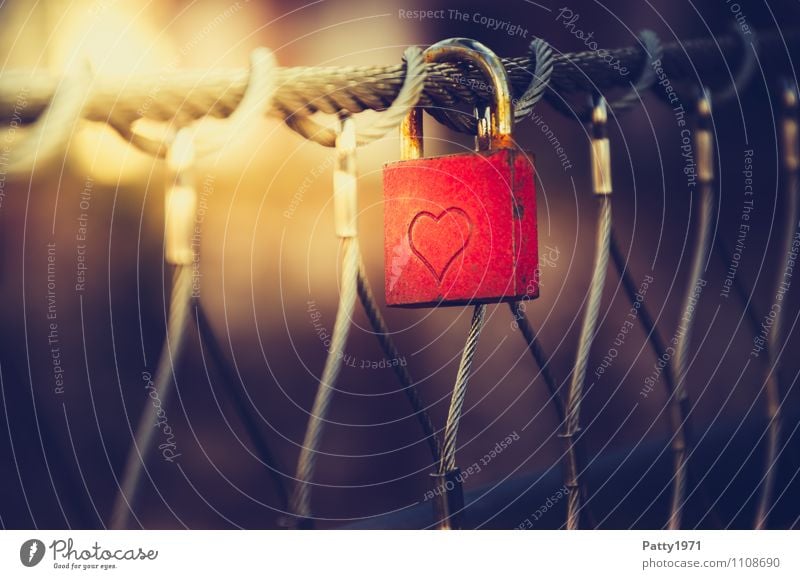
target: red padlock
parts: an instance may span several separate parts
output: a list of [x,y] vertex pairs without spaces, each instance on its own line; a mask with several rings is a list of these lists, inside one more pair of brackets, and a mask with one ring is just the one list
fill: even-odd
[[417,307],[505,302],[538,297],[538,261],[536,205],[532,156],[515,148],[512,137],[513,115],[509,81],[500,59],[481,43],[468,39],[454,38],[437,43],[425,51],[426,61],[467,60],[476,65],[492,81],[495,109],[479,120],[478,151],[423,159],[422,128],[422,109],[414,108],[403,121],[401,160],[384,166],[385,234],[385,289],[387,306]]

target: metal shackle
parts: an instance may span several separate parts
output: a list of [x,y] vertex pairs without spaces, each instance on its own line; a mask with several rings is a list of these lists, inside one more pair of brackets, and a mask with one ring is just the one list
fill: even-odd
[[[439,42],[426,49],[423,54],[426,63],[453,61],[468,61],[482,71],[492,84],[493,101],[492,112],[490,116],[489,141],[491,149],[512,148],[513,108],[511,94],[511,86],[505,69],[499,57],[481,42],[466,38],[451,38]],[[422,108],[414,107],[408,112],[401,125],[401,160],[417,159],[423,157],[423,135]]]

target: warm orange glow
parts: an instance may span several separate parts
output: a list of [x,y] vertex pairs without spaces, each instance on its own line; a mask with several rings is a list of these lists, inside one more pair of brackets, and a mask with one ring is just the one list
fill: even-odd
[[[157,72],[174,59],[174,52],[151,22],[152,13],[144,11],[139,3],[127,1],[107,2],[80,0],[72,3],[48,2],[45,7],[47,30],[45,34],[50,37],[51,47],[46,56],[47,68],[57,72],[88,66],[97,75],[127,76],[147,72]],[[147,172],[152,165],[153,159],[131,147],[112,130],[102,123],[80,123],[73,142],[71,160],[76,164],[79,171],[88,173],[101,183],[113,183],[135,180]]]

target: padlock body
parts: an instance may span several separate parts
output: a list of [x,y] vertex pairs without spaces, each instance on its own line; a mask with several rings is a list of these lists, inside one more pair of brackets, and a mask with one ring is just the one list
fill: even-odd
[[536,204],[532,155],[515,149],[497,150],[393,162],[384,166],[385,280],[386,301],[388,306],[421,307],[505,302],[538,297],[538,258]]

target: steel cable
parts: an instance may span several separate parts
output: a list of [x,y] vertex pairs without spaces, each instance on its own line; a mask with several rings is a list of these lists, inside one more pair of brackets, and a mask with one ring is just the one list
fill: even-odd
[[[406,365],[393,364],[393,368],[425,437],[434,463],[438,463],[441,455],[441,445],[435,428],[417,387]],[[358,291],[358,295],[375,334],[386,357],[394,362],[400,360],[401,355],[390,335],[389,330],[377,305],[367,277],[366,270],[363,260],[359,254]]]
[[476,353],[480,335],[485,319],[486,304],[475,305],[468,335],[462,354],[452,395],[445,428],[439,474],[443,475],[456,468],[457,435],[470,378],[472,364]]
[[[686,385],[689,364],[688,351],[696,319],[694,312],[699,295],[709,251],[711,247],[716,200],[712,183],[701,179],[699,183],[699,194],[700,198],[698,231],[693,253],[690,273],[687,284],[681,311],[683,325],[679,325],[675,350],[673,376],[675,381],[674,398],[683,409],[679,418],[673,417],[673,421],[679,419],[685,424],[689,419],[689,398]],[[685,498],[686,473],[690,442],[685,435],[685,429],[681,429],[674,443],[674,487],[668,524],[669,529],[680,529]]]
[[342,243],[342,261],[340,295],[329,351],[319,383],[299,456],[295,478],[295,486],[290,502],[290,509],[293,519],[289,524],[299,527],[309,526],[312,515],[311,502],[311,487],[314,479],[316,463],[319,453],[319,446],[324,430],[337,378],[341,370],[344,352],[351,325],[357,294],[359,262],[358,242],[356,238],[343,238]]
[[[783,139],[783,147],[781,152],[783,159],[784,222],[780,253],[783,257],[782,267],[776,271],[772,297],[777,300],[782,291],[788,290],[786,283],[787,273],[790,269],[800,217],[798,198],[800,192],[798,171],[800,170],[800,144],[798,140],[798,122],[796,116],[800,106],[796,87],[790,86],[784,90],[782,95],[784,111],[781,130]],[[764,462],[764,475],[761,482],[761,490],[755,520],[755,529],[767,528],[769,514],[772,508],[772,498],[774,490],[781,433],[781,395],[779,368],[781,344],[785,338],[783,328],[786,306],[779,308],[769,329],[767,342],[766,397],[766,413],[768,421],[768,436]]]
[[251,410],[251,406],[236,386],[240,385],[244,389],[244,385],[231,368],[216,337],[209,320],[199,299],[194,300],[195,322],[199,334],[202,350],[207,352],[225,384],[244,427],[254,446],[259,458],[266,467],[273,482],[278,495],[280,508],[285,509],[288,505],[288,491],[282,471],[278,468],[276,459],[268,443],[264,438],[258,425],[258,419]]
[[[181,265],[175,267],[170,303],[166,337],[163,345],[153,381],[153,389],[162,407],[167,403],[176,377],[176,370],[185,346],[187,325],[190,318],[190,307],[192,292],[192,266]],[[133,449],[129,452],[122,476],[121,486],[113,507],[110,528],[117,530],[127,528],[130,517],[135,508],[145,463],[151,450],[154,435],[157,430],[152,426],[158,423],[158,407],[147,398],[136,432]]]
[[592,274],[581,330],[577,354],[567,399],[564,437],[569,448],[571,457],[565,477],[565,486],[571,491],[568,496],[566,528],[573,530],[579,528],[580,499],[579,466],[577,462],[578,454],[578,440],[580,429],[580,408],[584,395],[584,383],[591,346],[596,335],[598,318],[608,265],[612,218],[610,195],[600,195],[597,199],[599,206],[598,210],[595,252]]
[[[223,71],[187,71],[173,74],[166,84],[162,74],[155,73],[121,81],[113,77],[96,78],[84,109],[86,119],[105,122],[112,116],[130,122],[143,117],[157,121],[170,121],[178,115],[186,122],[205,116],[225,118],[232,112],[244,95],[249,77],[247,69]],[[386,66],[314,67],[277,68],[275,75],[276,90],[272,111],[282,115],[284,111],[324,112],[335,115],[343,110],[354,114],[368,108],[385,108],[396,98],[405,77],[403,64]],[[607,57],[612,57],[634,74],[640,74],[647,61],[638,45],[615,49],[562,54],[554,57],[550,87],[558,93],[601,91],[629,87],[629,81],[607,66]],[[707,84],[730,82],[725,66],[720,66],[722,59],[741,52],[742,41],[734,33],[710,39],[693,39],[665,44],[661,61],[664,72],[672,81],[702,79]],[[471,104],[487,101],[490,95],[480,72],[472,66],[448,63],[426,65],[427,74],[419,105],[451,108],[461,103]],[[49,104],[60,81],[47,73],[24,71],[6,71],[0,79],[0,119],[10,120],[17,115],[23,121],[34,121]],[[759,33],[759,50],[762,62],[768,63],[800,45],[800,30],[792,29],[781,32]],[[532,59],[526,56],[502,59],[517,98],[530,87]],[[15,113],[15,105],[21,93],[26,94],[26,108]]]

